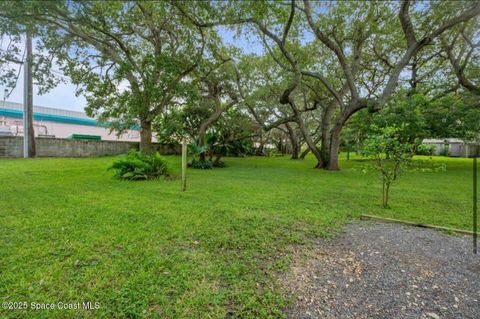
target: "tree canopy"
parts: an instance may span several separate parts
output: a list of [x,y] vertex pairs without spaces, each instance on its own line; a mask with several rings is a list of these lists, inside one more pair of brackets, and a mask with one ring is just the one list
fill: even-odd
[[[296,159],[303,145],[316,156],[318,168],[338,170],[338,155],[345,127],[360,129],[355,123],[365,118],[360,111],[386,118],[385,109],[391,110],[400,118],[414,108],[418,120],[427,122],[429,136],[450,135],[468,138],[478,138],[477,112],[478,106],[475,98],[479,93],[479,25],[480,3],[468,1],[445,2],[439,1],[424,2],[410,1],[393,2],[379,1],[358,2],[270,1],[229,1],[219,2],[195,1],[185,2],[172,0],[155,2],[129,1],[108,2],[88,1],[23,2],[15,4],[9,0],[0,4],[0,25],[5,26],[2,36],[10,36],[13,44],[0,54],[2,85],[12,86],[15,73],[8,65],[8,60],[21,58],[21,36],[26,27],[34,30],[38,51],[44,53],[44,58],[37,57],[37,78],[51,78],[43,83],[46,91],[56,83],[49,75],[49,66],[55,62],[78,88],[77,93],[87,97],[87,114],[110,120],[118,131],[133,126],[141,127],[141,151],[150,152],[153,133],[165,140],[165,132],[176,132],[168,138],[188,136],[202,144],[207,133],[228,114],[241,114],[249,119],[252,139],[256,144],[263,145],[265,136],[286,135]],[[240,38],[251,34],[255,45],[263,49],[260,55],[248,54],[225,41],[222,28],[235,31]],[[443,130],[434,127],[438,121],[446,121]]]

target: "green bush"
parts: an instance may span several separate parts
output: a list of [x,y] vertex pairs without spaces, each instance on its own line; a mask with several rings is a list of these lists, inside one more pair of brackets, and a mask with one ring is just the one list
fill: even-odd
[[436,148],[436,146],[435,145],[427,144],[420,144],[417,148],[416,154],[419,155],[425,155],[430,156],[434,155]]
[[[192,160],[188,163],[188,167],[196,169],[204,169],[221,168],[226,167],[225,162],[221,160],[221,157],[224,153],[227,148],[228,150],[228,145],[214,144],[211,134],[207,138],[207,144],[202,146],[195,142],[188,145],[188,151],[190,156],[192,156]],[[214,153],[216,158],[212,161]],[[206,159],[208,154],[209,160]],[[226,149],[221,149],[224,147]]]
[[197,169],[212,169],[214,165],[213,165],[212,161],[203,161],[195,159],[193,159],[189,164],[188,162],[188,167],[194,168]]
[[213,167],[219,168],[223,168],[227,166],[226,165],[224,161],[220,160],[214,160],[212,163]]
[[155,179],[164,176],[169,176],[168,169],[166,161],[158,152],[150,155],[145,155],[136,151],[130,151],[128,154],[117,160],[107,169],[110,170],[114,170],[117,178],[128,180],[140,180]]
[[444,156],[450,156],[450,145],[446,143],[445,142],[443,150],[441,151],[441,155]]

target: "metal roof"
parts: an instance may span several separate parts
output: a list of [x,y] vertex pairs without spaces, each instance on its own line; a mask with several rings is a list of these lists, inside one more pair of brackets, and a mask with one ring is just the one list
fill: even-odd
[[423,139],[422,142],[424,144],[464,144],[465,142],[464,140],[457,138],[445,138],[441,139]]
[[[91,126],[101,126],[108,127],[110,123],[99,122],[82,112],[59,109],[33,105],[33,116],[34,120],[66,123]],[[23,118],[23,104],[12,102],[6,102],[4,103],[0,103],[0,116],[6,116],[16,118]]]
[[[33,112],[36,113],[55,115],[71,117],[80,118],[93,119],[87,115],[83,112],[75,111],[68,110],[42,106],[34,105],[33,108]],[[23,103],[10,102],[6,101],[6,103],[0,102],[0,108],[10,109],[23,111]]]

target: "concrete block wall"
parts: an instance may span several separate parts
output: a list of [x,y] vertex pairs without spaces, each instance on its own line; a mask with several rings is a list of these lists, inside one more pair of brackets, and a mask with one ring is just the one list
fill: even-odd
[[461,151],[464,157],[480,157],[480,143],[470,143],[468,144],[462,145],[462,147]]
[[[52,138],[36,138],[37,157],[89,157],[96,156],[117,155],[127,153],[130,149],[139,149],[139,142],[109,141],[81,140]],[[0,157],[23,157],[23,137],[7,136],[0,136]],[[174,144],[164,144],[154,143],[154,149],[163,155],[173,155],[181,153],[181,146]]]

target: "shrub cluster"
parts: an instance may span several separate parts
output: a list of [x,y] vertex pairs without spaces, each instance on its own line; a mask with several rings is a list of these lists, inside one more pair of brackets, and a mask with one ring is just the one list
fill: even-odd
[[417,148],[416,154],[419,155],[425,155],[430,156],[434,155],[436,149],[436,145],[420,144]]
[[227,166],[226,165],[224,161],[220,160],[214,160],[212,163],[213,167],[219,168],[223,168]]
[[198,159],[192,159],[192,161],[188,163],[188,167],[196,169],[207,169],[218,168],[222,168],[226,167],[226,165],[224,161],[220,160],[216,160],[210,161],[212,160],[207,160],[203,161]]
[[213,162],[211,161],[203,161],[196,159],[192,159],[192,160],[189,164],[188,162],[188,167],[194,168],[197,169],[212,169],[213,167]]
[[164,176],[169,176],[168,169],[166,161],[158,152],[150,155],[146,155],[136,151],[131,151],[126,155],[113,162],[113,163],[108,170],[114,170],[117,178],[128,180],[140,180],[155,179]]

